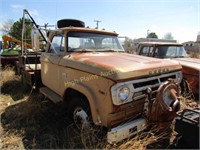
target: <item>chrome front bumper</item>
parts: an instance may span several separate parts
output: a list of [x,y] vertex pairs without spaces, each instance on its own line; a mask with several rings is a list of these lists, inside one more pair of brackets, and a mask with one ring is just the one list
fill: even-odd
[[111,129],[112,130],[107,133],[107,140],[109,144],[110,142],[110,144],[119,142],[125,139],[130,137],[130,136],[134,135],[139,132],[143,130],[144,130],[146,124],[146,120],[142,118],[139,118],[139,119],[132,121],[122,125],[116,127]]

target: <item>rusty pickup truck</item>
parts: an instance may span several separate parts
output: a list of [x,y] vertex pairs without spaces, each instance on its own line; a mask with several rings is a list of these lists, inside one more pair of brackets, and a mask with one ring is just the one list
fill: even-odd
[[[200,59],[194,58],[190,58],[187,54],[182,44],[177,43],[173,43],[155,42],[141,42],[138,47],[137,50],[137,54],[145,56],[163,59],[170,59],[178,62],[182,65],[182,69],[183,77],[184,81],[188,82],[189,86],[188,89],[186,86],[186,92],[189,92],[190,88],[197,100],[200,100],[199,93],[200,79],[199,81],[200,75]],[[185,84],[183,81],[182,83],[185,89]]]

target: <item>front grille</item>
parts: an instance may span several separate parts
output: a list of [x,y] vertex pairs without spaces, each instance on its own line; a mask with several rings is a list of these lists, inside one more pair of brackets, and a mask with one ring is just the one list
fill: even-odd
[[155,80],[146,81],[138,83],[134,83],[133,86],[136,88],[143,87],[144,85],[147,86],[148,85],[149,86],[154,85],[159,83],[159,80],[157,79],[153,79]]
[[160,78],[160,81],[163,82],[167,81],[169,78],[172,79],[176,79],[176,75],[172,75],[168,77],[164,77]]
[[152,98],[155,98],[157,93],[157,91],[159,87],[161,84],[169,79],[176,79],[176,75],[173,73],[169,73],[171,74],[165,74],[158,76],[147,78],[145,78],[133,81],[134,92],[133,99],[134,101],[143,99],[147,97],[147,88],[151,88],[152,90]]

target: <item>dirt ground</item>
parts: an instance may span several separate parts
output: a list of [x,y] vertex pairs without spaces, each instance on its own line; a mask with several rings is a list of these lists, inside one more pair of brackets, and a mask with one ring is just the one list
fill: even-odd
[[[40,96],[39,92],[31,89],[25,89],[22,85],[20,76],[15,75],[14,71],[9,68],[6,70],[1,72],[1,78],[0,83],[1,87],[0,102],[0,145],[0,149],[68,149],[100,149],[142,149],[146,149],[148,144],[155,143],[148,148],[169,148],[170,139],[164,142],[165,143],[159,142],[161,144],[155,144],[163,138],[152,134],[153,133],[147,133],[146,135],[138,136],[123,142],[117,145],[110,145],[105,142],[105,138],[98,136],[97,131],[93,130],[85,134],[80,133],[69,120],[67,117],[67,113],[65,107],[62,103],[56,105],[41,95]],[[95,137],[95,140],[90,138]],[[174,135],[170,135],[171,138]]]

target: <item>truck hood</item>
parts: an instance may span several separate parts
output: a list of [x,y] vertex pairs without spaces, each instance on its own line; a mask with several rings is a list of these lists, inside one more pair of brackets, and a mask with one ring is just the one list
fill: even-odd
[[176,70],[180,70],[182,68],[181,67],[178,62],[170,60],[164,60],[147,57],[125,53],[113,52],[82,52],[78,53],[74,53],[70,55],[68,55],[62,58],[59,64],[65,66],[73,68],[94,74],[100,75],[115,81],[122,80],[137,78],[156,75],[163,73],[172,72]]
[[196,70],[200,71],[200,59],[192,58],[174,58],[173,60],[179,61],[182,66],[184,67],[184,66],[195,69]]

